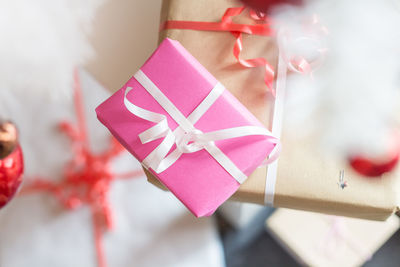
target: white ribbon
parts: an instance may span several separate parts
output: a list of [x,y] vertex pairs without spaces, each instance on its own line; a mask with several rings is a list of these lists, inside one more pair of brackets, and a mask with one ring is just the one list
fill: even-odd
[[[243,183],[247,177],[215,144],[215,141],[246,136],[259,135],[268,137],[273,145],[279,146],[278,139],[274,137],[267,129],[255,126],[244,126],[225,129],[204,133],[193,126],[213,104],[226,89],[218,82],[207,96],[195,109],[187,118],[178,110],[175,106],[145,74],[140,70],[133,76],[144,88],[177,123],[178,127],[174,130],[169,129],[166,115],[153,112],[139,107],[130,102],[127,97],[132,88],[127,86],[125,93],[124,102],[127,109],[134,115],[156,124],[143,132],[139,134],[140,141],[144,144],[163,137],[162,142],[143,160],[142,164],[146,169],[151,168],[157,173],[163,172],[176,162],[183,153],[194,153],[200,150],[204,149],[235,179],[240,183]],[[278,157],[279,149],[274,149],[273,153],[265,163],[269,163]],[[175,143],[177,148],[168,155]]]
[[[272,134],[277,137],[281,136],[283,121],[284,104],[286,83],[287,69],[288,67],[286,62],[283,58],[280,51],[279,53],[278,66],[278,70],[276,82],[276,90],[275,88],[276,95],[273,112],[272,125]],[[266,205],[273,206],[275,191],[275,186],[277,178],[278,159],[270,164],[267,169],[266,181],[265,188],[264,201]]]
[[[282,130],[284,115],[284,104],[286,85],[287,74],[288,70],[302,74],[309,74],[311,78],[312,72],[320,66],[323,62],[326,51],[326,47],[322,37],[327,34],[324,26],[320,24],[317,17],[314,15],[310,25],[313,34],[310,36],[305,35],[294,39],[288,28],[281,28],[278,34],[277,38],[279,50],[278,67],[278,71],[276,81],[276,95],[273,112],[272,127],[272,132],[273,136],[280,138]],[[278,164],[278,159],[268,166],[266,178],[264,198],[264,202],[266,205],[273,206],[274,204],[275,187],[277,178]],[[290,46],[300,45],[303,42],[312,46],[315,56],[312,60],[308,59],[304,56],[300,56],[290,49]]]

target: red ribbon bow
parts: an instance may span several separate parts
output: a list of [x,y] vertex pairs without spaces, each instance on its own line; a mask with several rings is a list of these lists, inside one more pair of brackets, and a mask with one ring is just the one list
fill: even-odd
[[62,181],[57,183],[41,178],[36,179],[22,189],[22,194],[43,191],[53,194],[65,208],[73,210],[85,204],[89,206],[91,210],[94,229],[94,236],[97,256],[98,266],[103,267],[107,266],[102,243],[103,233],[113,227],[112,213],[109,202],[108,195],[111,183],[117,179],[121,179],[137,177],[143,174],[142,170],[135,171],[123,174],[116,174],[111,171],[111,163],[112,159],[121,153],[124,149],[112,136],[110,139],[110,148],[105,152],[98,154],[92,153],[89,146],[81,90],[77,71],[75,71],[74,80],[74,102],[78,125],[77,127],[69,122],[61,122],[59,125],[60,130],[68,136],[71,142],[74,157],[65,165],[62,176]]

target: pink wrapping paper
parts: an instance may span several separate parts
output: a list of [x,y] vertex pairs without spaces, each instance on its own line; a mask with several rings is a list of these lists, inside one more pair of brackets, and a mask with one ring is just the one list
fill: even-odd
[[[155,173],[152,169],[148,170],[159,179],[192,213],[198,217],[210,215],[237,190],[240,185],[207,151],[203,150],[193,153],[185,153],[168,169],[160,173]],[[218,82],[195,58],[176,41],[167,38],[160,45],[150,58],[146,62],[141,69],[153,82],[186,117],[200,104]],[[155,140],[149,143],[142,144],[138,136],[142,132],[153,126],[154,124],[133,115],[127,110],[123,103],[125,90],[128,86],[134,89],[126,96],[133,104],[148,110],[166,115],[168,120],[168,125],[172,130],[176,128],[177,124],[146,90],[137,82],[135,78],[131,78],[125,85],[96,109],[98,119],[105,125],[127,150],[135,156],[140,162],[161,143],[162,139]],[[226,89],[222,94],[194,126],[198,129],[207,132],[241,126],[264,126]],[[274,146],[265,136],[248,136],[217,141],[216,144],[246,176],[250,175],[271,152]]]

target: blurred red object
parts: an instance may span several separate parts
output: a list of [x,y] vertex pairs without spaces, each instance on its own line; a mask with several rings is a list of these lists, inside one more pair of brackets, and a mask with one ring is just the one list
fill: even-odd
[[77,120],[77,125],[66,121],[60,122],[59,127],[60,131],[66,135],[71,141],[71,148],[73,152],[73,157],[65,164],[60,181],[54,182],[46,178],[39,177],[31,180],[30,184],[25,185],[21,191],[20,195],[44,191],[54,195],[66,209],[74,210],[86,204],[91,210],[94,233],[94,238],[98,267],[106,267],[107,263],[103,245],[103,234],[108,230],[112,229],[113,223],[112,209],[110,205],[109,196],[111,187],[111,183],[118,179],[125,179],[143,176],[143,169],[126,173],[116,174],[111,167],[111,161],[125,150],[119,142],[110,135],[110,146],[106,151],[99,153],[94,153],[91,149],[86,121],[82,90],[77,69],[74,73],[74,103]]
[[372,158],[361,155],[356,155],[349,158],[349,163],[352,168],[357,172],[362,175],[369,177],[379,177],[385,173],[390,172],[396,167],[399,161],[400,155],[400,133],[395,133],[391,138],[391,142],[392,144],[389,151],[388,151],[387,155],[379,158]]
[[256,10],[261,12],[268,13],[270,10],[270,8],[276,5],[285,4],[300,6],[304,3],[304,0],[240,0],[244,3],[250,7]]
[[396,166],[399,160],[400,153],[398,152],[387,160],[375,160],[360,156],[351,158],[349,162],[352,168],[359,173],[365,176],[370,177],[378,177],[385,173],[392,171]]
[[10,122],[0,122],[0,209],[4,206],[12,199],[19,187],[22,181],[22,176],[24,167],[22,150],[18,142],[17,130],[14,124]]

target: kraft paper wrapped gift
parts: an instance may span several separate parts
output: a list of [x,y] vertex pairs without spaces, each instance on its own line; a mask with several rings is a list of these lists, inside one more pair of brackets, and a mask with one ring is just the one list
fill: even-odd
[[118,91],[95,110],[99,119],[125,147],[129,151],[154,175],[194,214],[199,217],[210,215],[237,190],[239,186],[270,154],[276,143],[276,138],[236,99],[192,56],[176,41],[166,38],[136,74]]
[[278,209],[266,222],[267,229],[278,242],[301,264],[305,266],[325,266],[323,267],[335,266],[352,267],[361,266],[368,260],[372,258],[374,253],[400,228],[400,221],[398,217],[394,215],[384,222],[379,222],[367,220],[323,215],[316,213],[283,209]]
[[[283,149],[279,158],[276,182],[267,177],[267,171],[266,167],[256,169],[233,196],[232,200],[272,205],[278,207],[283,207],[377,220],[385,220],[394,212],[398,210],[397,190],[399,182],[398,170],[381,178],[373,179],[362,177],[354,172],[348,167],[346,163],[339,160],[322,158],[320,152],[312,140],[318,137],[299,138],[289,134],[283,130],[282,143]],[[169,29],[160,32],[159,40],[167,37],[177,40],[204,66],[268,128],[271,127],[271,116],[273,105],[273,98],[265,94],[267,90],[263,81],[263,68],[250,69],[244,68],[238,64],[232,52],[235,39],[229,32],[215,32],[191,30]],[[230,0],[164,0],[161,13],[161,24],[168,20],[201,21],[218,22],[227,8],[242,5],[236,1]],[[265,57],[274,67],[277,63],[277,49],[274,38],[244,35],[242,58]],[[247,14],[243,14],[233,20],[238,23],[254,23]],[[341,189],[338,185],[341,169],[345,174],[345,179],[348,183],[348,187]],[[148,180],[156,185],[161,186],[156,179],[147,172]],[[269,194],[265,194],[267,188]]]

